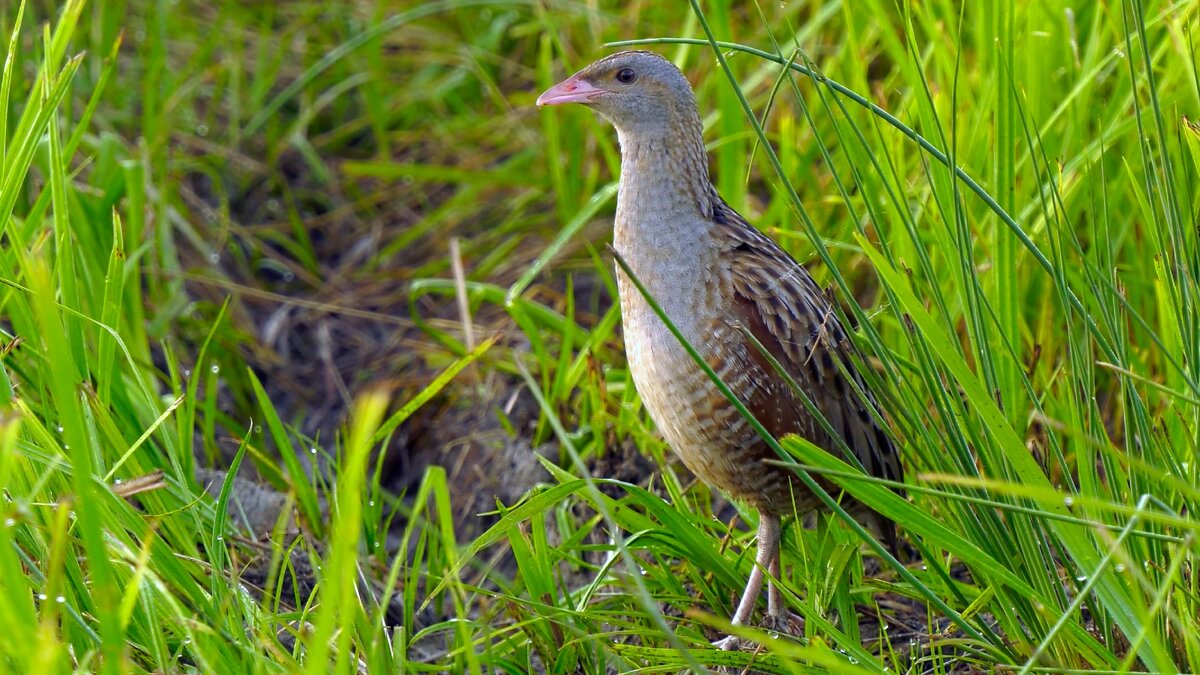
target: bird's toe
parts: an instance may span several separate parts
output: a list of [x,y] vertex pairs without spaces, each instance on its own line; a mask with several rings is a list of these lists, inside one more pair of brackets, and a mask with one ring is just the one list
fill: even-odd
[[723,651],[735,651],[739,649],[741,645],[741,639],[733,635],[729,635],[724,638],[713,642],[712,645],[717,648]]
[[792,634],[792,622],[788,612],[785,612],[778,615],[768,615],[764,617],[763,627],[769,631],[784,634]]

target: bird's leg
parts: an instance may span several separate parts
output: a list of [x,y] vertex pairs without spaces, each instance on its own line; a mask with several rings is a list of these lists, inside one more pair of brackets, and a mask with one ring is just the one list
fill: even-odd
[[777,631],[786,628],[787,621],[782,594],[778,582],[781,572],[781,550],[777,542],[774,553],[767,570],[769,575],[767,580],[768,592],[768,616]]
[[[778,576],[779,562],[780,518],[760,511],[756,561],[739,604],[731,620],[732,625],[744,625],[749,619],[762,587],[764,570],[770,570],[773,576]],[[773,617],[782,605],[778,592],[769,580],[769,610]],[[735,650],[740,642],[736,637],[731,635],[713,644],[724,650]]]

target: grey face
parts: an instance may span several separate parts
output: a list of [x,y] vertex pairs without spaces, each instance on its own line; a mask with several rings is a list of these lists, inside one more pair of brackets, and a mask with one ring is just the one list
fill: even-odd
[[689,82],[671,62],[656,54],[644,51],[626,51],[609,56],[590,65],[544,93],[538,100],[539,105],[552,105],[571,102],[581,103],[595,110],[613,123],[620,132],[634,134],[657,134],[669,132],[674,122],[696,116],[695,100]]

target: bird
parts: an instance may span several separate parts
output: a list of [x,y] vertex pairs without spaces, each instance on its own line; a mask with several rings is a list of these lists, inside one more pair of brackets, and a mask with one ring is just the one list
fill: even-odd
[[[676,65],[653,51],[631,50],[603,57],[539,95],[537,107],[576,103],[590,108],[616,127],[621,157],[613,240],[615,250],[687,341],[764,427],[776,438],[794,433],[839,456],[844,445],[868,474],[901,483],[903,476],[896,445],[884,427],[876,401],[850,357],[852,345],[833,304],[802,265],[726,203],[710,180],[701,119],[692,85]],[[700,479],[753,507],[758,515],[756,562],[730,623],[743,626],[750,619],[767,575],[769,621],[786,626],[786,610],[777,582],[781,567],[780,537],[783,517],[816,511],[824,505],[788,468],[769,461],[778,457],[686,351],[622,268],[616,269],[628,370],[649,416],[683,464]],[[894,552],[896,545],[895,523],[846,496],[841,503]],[[834,438],[804,404],[806,395],[842,442]],[[741,641],[730,635],[714,644],[723,649],[737,649]],[[768,352],[797,385],[782,377],[754,340]]]

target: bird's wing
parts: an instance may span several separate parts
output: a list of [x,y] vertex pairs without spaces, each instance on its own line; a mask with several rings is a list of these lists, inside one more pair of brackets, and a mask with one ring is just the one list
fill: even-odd
[[[806,270],[781,248],[742,219],[734,210],[721,202],[715,215],[729,265],[734,297],[732,312],[807,394],[869,475],[901,482],[902,473],[894,443],[873,416],[871,408],[879,409],[851,357],[852,346],[833,305],[822,293]],[[798,397],[786,385],[771,395],[792,397],[794,420],[783,420],[773,413],[760,420],[773,434],[795,432],[839,455],[839,444],[832,442]],[[749,352],[769,374],[775,370],[754,345],[749,345]],[[778,403],[751,401],[751,411],[776,411]],[[855,390],[866,393],[865,400]],[[854,387],[846,378],[854,378]]]

